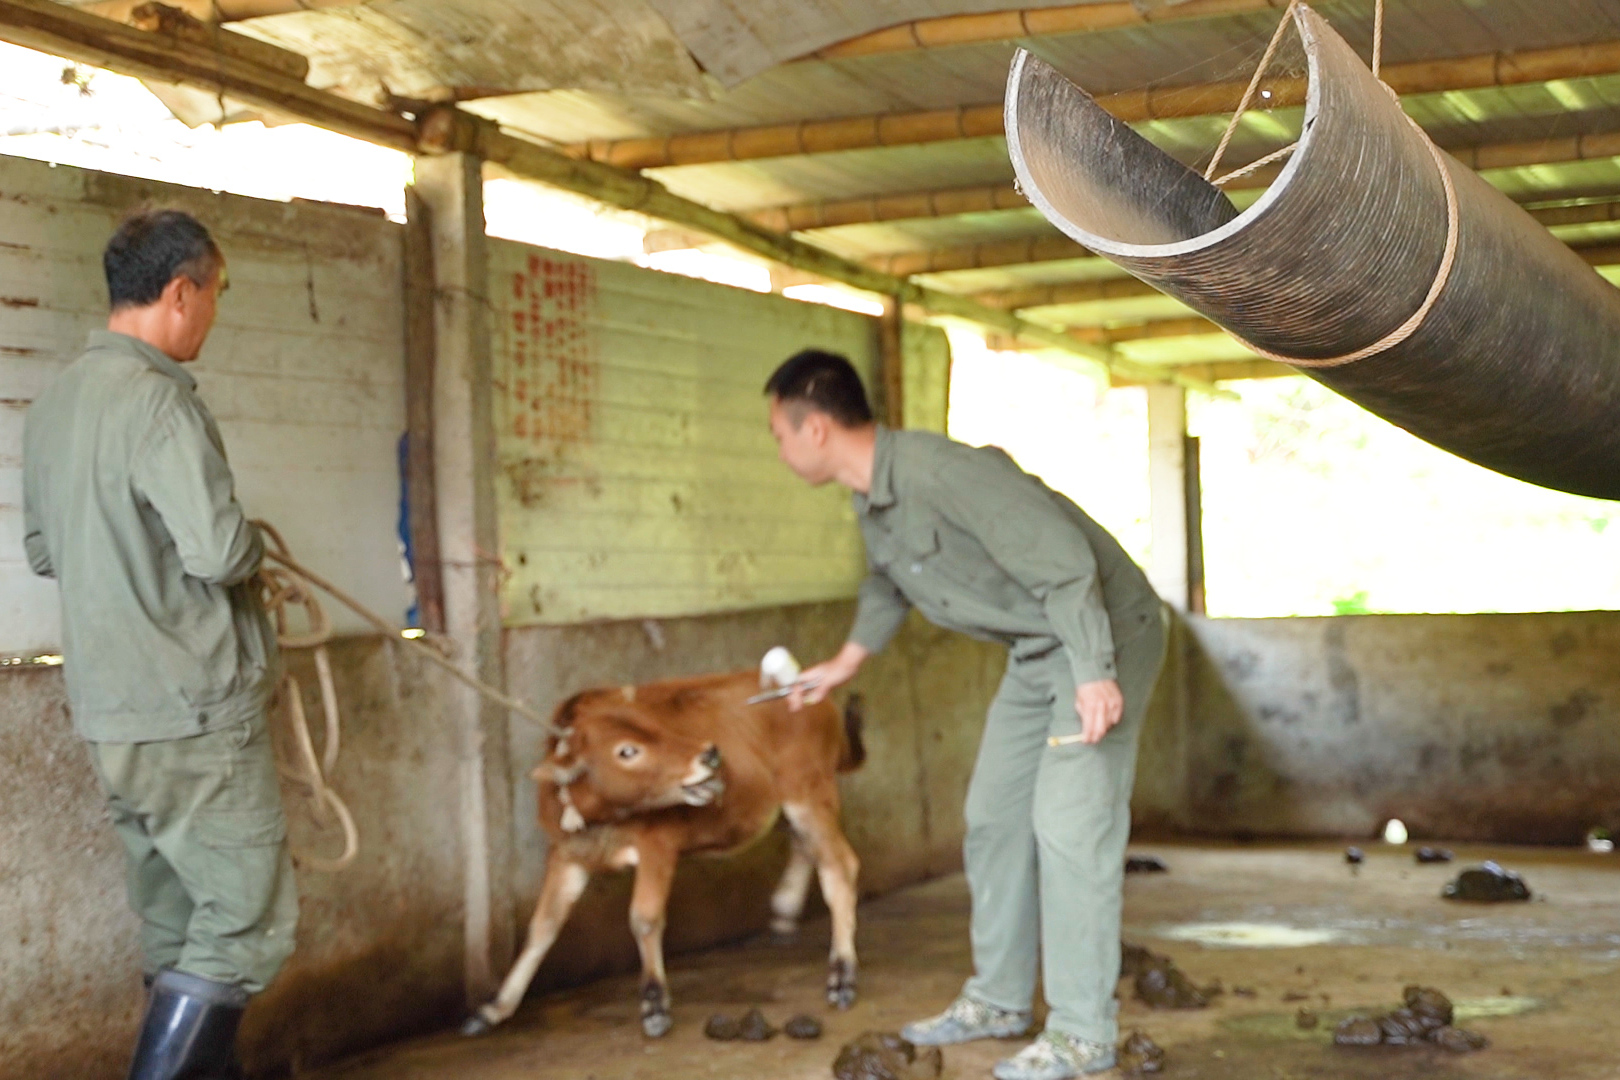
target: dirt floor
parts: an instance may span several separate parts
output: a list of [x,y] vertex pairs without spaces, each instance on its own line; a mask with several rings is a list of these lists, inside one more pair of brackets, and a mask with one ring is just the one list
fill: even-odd
[[[1168,1050],[1167,1077],[1189,1080],[1303,1080],[1309,1078],[1480,1080],[1620,1080],[1620,855],[1456,845],[1453,865],[1416,865],[1411,849],[1367,844],[1367,863],[1352,870],[1337,844],[1224,846],[1142,845],[1132,852],[1161,856],[1170,872],[1127,878],[1125,939],[1171,956],[1200,986],[1219,979],[1226,990],[1204,1011],[1157,1012],[1131,999],[1131,983],[1121,982],[1121,1027],[1143,1029]],[[634,977],[617,978],[528,1003],[509,1024],[478,1040],[444,1034],[382,1049],[314,1075],[331,1080],[680,1080],[698,1078],[826,1079],[840,1044],[868,1029],[888,1029],[947,1004],[968,972],[967,893],[957,876],[872,901],[860,909],[861,1000],[849,1013],[831,1013],[820,1001],[826,922],[810,921],[796,946],[749,945],[672,958],[675,1031],[656,1042],[640,1036]],[[1330,1043],[1333,1024],[1351,1012],[1387,1011],[1410,982],[1439,987],[1458,1004],[1458,1024],[1488,1035],[1490,1048],[1463,1056],[1432,1048],[1336,1048]],[[703,1036],[704,1021],[716,1011],[737,1015],[756,1005],[778,1026],[800,1011],[822,1018],[827,1032],[819,1042],[714,1043]],[[1459,868],[1487,858],[1521,872],[1536,895],[1528,904],[1473,905],[1440,900],[1440,890]],[[945,1078],[979,1077],[1021,1044],[988,1042],[945,1050]],[[1319,1027],[1302,1031],[1295,1015],[1304,1006],[1319,1014]]]

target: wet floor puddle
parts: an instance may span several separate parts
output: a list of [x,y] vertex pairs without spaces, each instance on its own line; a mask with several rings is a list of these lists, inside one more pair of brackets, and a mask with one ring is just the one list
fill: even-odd
[[[1370,1015],[1388,1005],[1370,1002],[1360,1007],[1317,1010],[1318,1024],[1313,1029],[1300,1028],[1295,1012],[1254,1014],[1224,1018],[1218,1024],[1223,1030],[1243,1038],[1331,1044],[1334,1030],[1341,1021],[1353,1015]],[[1538,999],[1526,996],[1514,995],[1458,1000],[1453,1002],[1456,1024],[1460,1026],[1475,1020],[1521,1015],[1535,1010],[1544,1004]]]
[[1150,932],[1155,936],[1164,939],[1192,942],[1215,948],[1298,948],[1334,943],[1346,939],[1342,931],[1323,928],[1300,928],[1279,924],[1248,922],[1206,922],[1174,925],[1158,928]]

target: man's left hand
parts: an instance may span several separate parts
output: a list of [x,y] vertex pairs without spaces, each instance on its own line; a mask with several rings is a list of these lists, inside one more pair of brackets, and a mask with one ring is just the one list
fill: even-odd
[[1083,743],[1094,746],[1122,719],[1124,702],[1122,693],[1116,681],[1111,679],[1088,682],[1077,687],[1075,701],[1075,710],[1081,721]]

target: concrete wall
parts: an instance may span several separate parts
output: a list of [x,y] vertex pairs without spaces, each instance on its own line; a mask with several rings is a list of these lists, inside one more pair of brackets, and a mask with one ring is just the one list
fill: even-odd
[[1188,673],[1185,710],[1156,734],[1153,751],[1145,751],[1142,776],[1160,797],[1152,817],[1155,825],[1218,835],[1371,836],[1392,816],[1405,820],[1415,837],[1574,844],[1594,825],[1620,826],[1620,612],[1194,620],[1180,633]]
[[[344,723],[343,753],[332,782],[355,814],[363,841],[359,858],[341,875],[299,871],[301,921],[296,954],[276,983],[251,1008],[243,1031],[244,1058],[257,1070],[280,1071],[452,1020],[461,1009],[461,869],[453,810],[458,796],[451,734],[436,722],[438,679],[400,660],[377,638],[340,639],[332,653]],[[0,867],[0,1080],[84,1079],[122,1077],[142,1002],[135,920],[125,906],[121,856],[82,746],[68,727],[60,670],[12,670],[0,679]],[[285,787],[294,853],[335,854],[342,845],[335,829],[318,830],[295,787]],[[289,663],[306,688],[306,708],[318,716],[310,657],[299,653]],[[277,745],[287,746],[278,724]]]

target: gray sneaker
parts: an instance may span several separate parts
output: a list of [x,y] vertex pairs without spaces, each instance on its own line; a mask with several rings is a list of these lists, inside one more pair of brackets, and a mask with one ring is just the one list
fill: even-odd
[[982,1039],[1018,1037],[1027,1033],[1032,1023],[1032,1013],[1004,1010],[962,995],[938,1015],[905,1025],[901,1030],[901,1037],[917,1045],[926,1046],[943,1046]]
[[1097,1073],[1113,1068],[1117,1062],[1113,1045],[1092,1042],[1064,1033],[1047,1029],[1029,1046],[1013,1057],[999,1062],[992,1071],[996,1080],[1067,1080],[1087,1074]]

